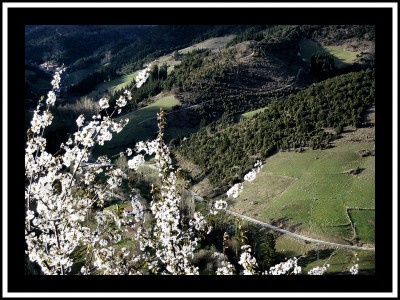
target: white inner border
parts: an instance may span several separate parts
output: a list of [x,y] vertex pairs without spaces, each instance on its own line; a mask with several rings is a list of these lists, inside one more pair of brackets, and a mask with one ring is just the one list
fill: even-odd
[[3,111],[2,118],[2,159],[3,167],[2,172],[3,184],[2,218],[3,232],[2,247],[3,251],[2,262],[3,267],[2,274],[2,296],[11,298],[22,297],[38,298],[69,297],[94,297],[99,298],[112,297],[116,298],[137,297],[145,298],[154,297],[174,298],[191,297],[224,297],[235,298],[242,297],[257,298],[269,296],[278,298],[287,297],[293,297],[293,293],[247,293],[202,293],[85,293],[12,293],[8,292],[7,272],[8,268],[7,238],[8,210],[8,163],[7,143],[8,139],[8,118],[7,114],[8,106],[8,83],[7,79],[8,63],[7,43],[8,37],[8,8],[78,7],[133,8],[150,7],[171,8],[178,7],[199,8],[204,7],[211,8],[226,7],[239,8],[246,7],[275,8],[279,7],[288,8],[328,7],[383,8],[393,8],[393,21],[392,25],[393,35],[392,41],[393,45],[393,91],[392,107],[393,127],[393,150],[393,177],[392,181],[393,189],[393,211],[393,235],[392,239],[393,247],[393,293],[353,293],[349,294],[343,293],[296,293],[296,298],[335,297],[390,298],[398,296],[398,285],[397,281],[398,271],[398,214],[398,189],[397,184],[398,180],[398,118],[397,114],[398,110],[398,43],[398,6],[396,2],[374,3],[277,3],[180,3],[173,2],[169,3],[65,3],[2,3],[3,37],[2,60],[3,64],[2,81],[3,92],[2,107]]

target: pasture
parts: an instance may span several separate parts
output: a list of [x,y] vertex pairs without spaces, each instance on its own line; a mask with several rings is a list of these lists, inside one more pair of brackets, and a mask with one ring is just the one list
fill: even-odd
[[309,39],[303,39],[299,44],[300,50],[300,54],[302,58],[309,62],[312,55],[316,53],[321,54],[330,54],[334,56],[337,67],[343,67],[354,62],[360,52],[355,52],[346,50],[344,46],[325,46],[321,47],[315,42]]
[[349,213],[350,218],[352,221],[355,229],[356,235],[362,239],[361,241],[367,243],[374,243],[375,239],[375,210],[350,210]]
[[[145,107],[119,117],[124,119],[128,118],[129,122],[123,130],[119,134],[115,134],[111,142],[106,142],[100,153],[100,149],[95,149],[94,152],[95,156],[104,154],[113,155],[119,153],[120,149],[126,147],[133,147],[136,142],[155,138],[158,130],[156,118],[161,107],[167,112],[171,110],[173,106],[178,105],[180,102],[172,95],[171,95],[161,97],[153,103]],[[182,135],[186,135],[190,129],[186,128],[169,127],[167,126],[165,134],[166,138],[169,139]]]
[[130,74],[121,76],[112,80],[98,84],[95,88],[89,95],[89,96],[94,98],[96,99],[102,96],[105,92],[111,93],[124,88],[130,84],[135,78],[139,72],[140,71],[136,71]]
[[321,247],[318,249],[314,249],[310,251],[301,259],[299,264],[302,265],[303,273],[306,273],[313,268],[317,266],[322,266],[325,264],[329,264],[326,273],[331,275],[350,274],[349,269],[357,263],[359,266],[359,275],[367,275],[375,274],[375,252],[365,251],[353,251],[345,249],[329,249]]
[[244,119],[248,119],[254,117],[256,114],[261,112],[265,110],[266,108],[267,110],[267,107],[263,107],[263,108],[258,109],[244,113],[239,115],[239,120]]
[[303,274],[305,274],[314,267],[326,264],[330,265],[327,269],[327,274],[348,274],[349,268],[357,263],[359,264],[359,270],[360,274],[373,274],[375,267],[375,252],[367,251],[355,251],[347,249],[335,249],[309,243],[294,238],[286,235],[279,235],[276,240],[276,248],[278,256],[283,256],[287,258],[292,257],[298,257],[298,263],[302,268]]
[[[354,237],[350,219],[347,210],[352,208],[375,209],[375,198],[374,157],[362,157],[357,153],[364,148],[370,150],[374,147],[372,143],[342,143],[333,148],[322,150],[307,150],[303,153],[287,152],[281,152],[267,159],[263,168],[254,182],[244,184],[244,190],[237,199],[229,200],[230,208],[235,211],[268,223],[279,222],[288,229],[311,237],[334,241],[342,243]],[[357,221],[357,235],[362,241],[374,243],[374,238],[368,225],[376,220],[369,214],[356,214]],[[351,175],[346,172],[358,168],[362,171],[357,175]]]

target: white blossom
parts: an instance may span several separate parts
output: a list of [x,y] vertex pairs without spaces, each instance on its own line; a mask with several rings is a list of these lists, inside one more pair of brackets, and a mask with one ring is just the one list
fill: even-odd
[[58,69],[55,73],[53,77],[53,81],[52,79],[51,83],[53,87],[53,90],[58,90],[60,88],[59,84],[60,86],[61,76],[62,72],[66,69],[62,68],[59,68],[61,69]]
[[131,201],[132,211],[134,215],[137,222],[139,222],[143,220],[144,216],[144,209],[142,204],[141,204],[137,195],[133,196],[131,196],[132,200]]
[[257,274],[256,267],[257,269],[258,265],[255,258],[251,256],[251,246],[249,245],[243,245],[241,248],[243,252],[242,253],[240,257],[240,259],[238,263],[244,268],[243,274],[246,275],[253,275]]
[[226,209],[228,204],[227,203],[226,201],[222,200],[218,200],[213,204],[215,205],[211,208],[210,213],[215,215],[219,213],[220,210],[224,210]]
[[136,83],[136,87],[139,88],[146,82],[150,74],[151,68],[151,63],[148,67],[139,72],[137,76],[135,78]]
[[300,275],[301,273],[301,267],[297,265],[298,260],[296,257],[292,258],[291,258],[284,262],[277,264],[264,273],[266,275],[289,275],[291,274],[296,275]]
[[189,225],[194,227],[195,230],[200,231],[204,231],[206,228],[208,224],[206,220],[202,214],[200,212],[196,211],[195,213],[194,211],[193,219],[190,220]]
[[84,123],[85,117],[84,119],[84,115],[80,115],[77,119],[76,122],[78,126],[78,127],[82,127]]
[[252,170],[244,176],[244,180],[247,181],[251,182],[255,180],[256,178],[256,170],[252,169],[254,170]]
[[128,100],[131,100],[132,99],[131,92],[127,90],[126,91],[125,89],[124,94]]
[[105,109],[109,107],[108,99],[106,98],[101,98],[99,101],[99,105],[101,109]]
[[34,218],[34,212],[30,210],[28,210],[27,213],[27,219],[30,220]]
[[222,260],[221,265],[216,271],[216,275],[234,275],[235,269],[233,265],[229,262],[227,261],[223,261]]
[[243,184],[241,183],[237,183],[227,191],[227,195],[228,197],[237,198],[242,190],[243,190]]
[[353,265],[350,269],[351,270],[349,270],[352,275],[358,275],[359,271],[359,267],[358,264]]
[[215,208],[218,210],[223,210],[227,208],[227,202],[223,200],[219,200],[215,202]]
[[139,154],[140,155],[138,155],[134,157],[130,160],[128,160],[128,167],[131,169],[137,170],[139,167],[140,166],[144,164],[145,160],[144,161],[144,156]]
[[308,275],[321,275],[325,274],[325,273],[327,269],[328,266],[329,268],[329,265],[325,266],[320,267],[320,266],[315,267],[308,272]]
[[141,141],[136,144],[136,148],[134,149],[138,152],[142,152],[143,150],[146,154],[151,155],[157,152],[159,146],[159,142],[157,138],[156,140],[144,142]]
[[122,108],[123,107],[127,104],[127,101],[124,96],[121,96],[117,99],[116,104],[117,106]]
[[56,100],[56,93],[55,95],[54,91],[49,91],[47,97],[46,103],[50,106],[55,104]]
[[131,148],[127,148],[125,151],[127,155],[127,156],[131,156],[132,154],[133,153]]
[[103,239],[102,238],[99,242],[100,245],[103,246],[103,247],[108,245],[108,244],[107,240]]

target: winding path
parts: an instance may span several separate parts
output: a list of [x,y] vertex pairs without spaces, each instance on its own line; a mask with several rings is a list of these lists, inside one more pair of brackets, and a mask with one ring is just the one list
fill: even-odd
[[225,210],[225,212],[231,215],[241,218],[245,220],[259,225],[281,233],[286,234],[293,237],[307,241],[312,242],[319,244],[323,244],[337,247],[353,249],[358,250],[375,251],[375,248],[371,248],[355,246],[335,243],[331,242],[328,242],[316,239],[311,238],[291,232],[272,225],[267,223],[262,222],[244,215],[239,214],[229,210]]
[[[281,233],[286,234],[293,237],[310,242],[332,246],[351,249],[358,250],[371,251],[375,251],[375,248],[362,247],[328,242],[312,238],[291,232],[281,228],[271,225],[241,214],[225,209],[225,212],[231,215],[259,225]],[[192,194],[195,200],[200,201],[204,200],[202,197],[191,191]]]

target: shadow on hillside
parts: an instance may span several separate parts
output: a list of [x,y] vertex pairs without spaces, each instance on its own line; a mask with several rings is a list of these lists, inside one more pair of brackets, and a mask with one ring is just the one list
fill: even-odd
[[[358,275],[375,275],[375,269],[362,269],[361,271],[360,269]],[[349,272],[347,271],[345,272],[329,272],[328,275],[349,275]]]
[[322,249],[320,250],[311,250],[304,256],[299,260],[298,265],[302,267],[304,267],[309,264],[315,261],[319,260],[324,261],[328,259],[332,254],[335,250],[333,249]]

